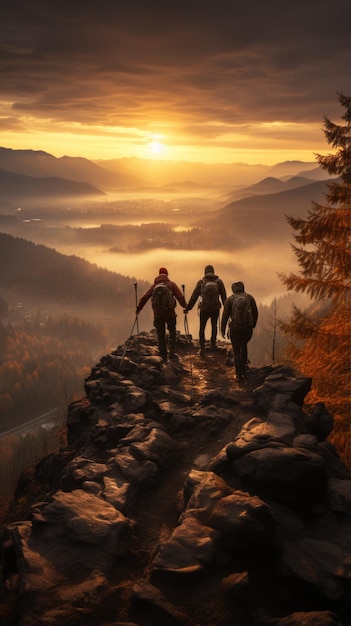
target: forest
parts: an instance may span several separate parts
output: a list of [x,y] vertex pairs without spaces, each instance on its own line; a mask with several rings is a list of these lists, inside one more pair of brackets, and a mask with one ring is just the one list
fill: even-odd
[[[350,245],[351,225],[351,98],[338,93],[339,102],[344,109],[342,124],[337,124],[324,117],[324,135],[334,152],[326,155],[317,155],[317,159],[323,169],[337,178],[330,182],[323,203],[314,201],[306,219],[290,215],[287,220],[294,230],[295,243],[293,247],[299,266],[299,273],[282,274],[280,278],[289,291],[308,294],[316,304],[316,310],[304,311],[295,306],[290,321],[281,324],[282,330],[291,338],[285,354],[298,370],[313,378],[313,388],[309,396],[309,402],[323,402],[334,416],[334,430],[330,438],[351,470],[351,318],[350,314],[351,292],[350,276],[351,272],[351,249]],[[318,303],[322,303],[324,308],[321,313]]]
[[[119,312],[118,305],[121,300],[126,303],[134,304],[134,296],[133,279],[116,273],[100,267],[76,256],[66,256],[46,246],[6,234],[0,232],[0,264],[3,269],[0,279],[0,288],[16,290],[44,300],[58,301],[62,304],[70,302],[85,304],[93,302],[114,311],[117,316]],[[147,289],[148,283],[141,281],[140,285],[141,289]]]
[[43,318],[39,313],[34,320],[14,324],[0,323],[0,397],[1,431],[9,429],[20,423],[56,407],[64,402],[68,403],[72,395],[83,393],[84,378],[89,372],[93,364],[93,354],[106,349],[108,337],[105,329],[76,318],[64,316],[55,320]]

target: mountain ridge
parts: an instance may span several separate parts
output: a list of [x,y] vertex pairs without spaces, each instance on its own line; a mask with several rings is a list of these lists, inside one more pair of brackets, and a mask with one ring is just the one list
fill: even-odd
[[307,170],[316,164],[299,161],[287,161],[273,166],[251,165],[241,163],[223,164],[212,164],[132,158],[128,159],[90,160],[83,157],[72,157],[64,156],[58,158],[44,151],[26,150],[16,150],[9,148],[0,147],[0,168],[12,172],[37,177],[57,176],[78,182],[85,182],[99,186],[106,190],[110,189],[127,188],[134,189],[147,186],[151,184],[156,187],[172,183],[173,180],[192,180],[197,184],[231,186],[237,177],[241,180],[241,184],[252,184],[267,174],[292,176],[297,174],[303,167]]

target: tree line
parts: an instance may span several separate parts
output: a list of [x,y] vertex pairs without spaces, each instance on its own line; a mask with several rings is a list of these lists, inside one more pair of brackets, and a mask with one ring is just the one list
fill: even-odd
[[320,166],[335,178],[329,183],[324,204],[313,202],[307,218],[302,219],[289,216],[288,220],[295,232],[293,249],[298,261],[300,272],[281,276],[282,281],[289,291],[308,294],[317,305],[315,310],[303,311],[295,306],[290,320],[280,325],[290,338],[287,355],[302,373],[313,377],[313,388],[309,395],[311,401],[323,401],[335,416],[335,425],[332,439],[342,454],[346,463],[351,469],[351,405],[350,401],[351,381],[351,323],[350,319],[351,229],[351,98],[339,92],[338,99],[344,110],[341,124],[334,123],[328,118],[324,117],[324,134],[333,151],[327,155],[316,155]]
[[15,325],[0,323],[0,404],[1,428],[10,428],[39,414],[55,407],[62,402],[63,395],[67,405],[71,396],[77,393],[82,394],[84,379],[89,373],[93,363],[92,352],[105,350],[108,342],[106,329],[67,315],[57,319],[43,318],[39,313],[33,321],[22,320],[20,324]]
[[[134,309],[134,297],[133,278],[121,275],[96,265],[76,256],[66,256],[41,244],[38,244],[0,232],[0,264],[2,268],[0,280],[0,287],[32,295],[43,299],[67,303],[71,302],[82,303],[99,302],[103,306],[107,306],[118,314],[118,304],[122,302]],[[140,288],[145,291],[149,284],[145,281],[140,281]]]

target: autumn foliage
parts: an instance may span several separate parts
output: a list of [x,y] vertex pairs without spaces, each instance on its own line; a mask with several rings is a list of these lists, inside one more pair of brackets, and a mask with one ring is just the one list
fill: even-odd
[[334,441],[346,460],[350,462],[350,374],[351,370],[350,355],[350,315],[351,225],[351,144],[350,140],[351,98],[339,93],[338,99],[345,111],[342,116],[343,124],[338,125],[325,118],[323,131],[334,152],[325,156],[317,155],[318,163],[333,177],[329,183],[325,205],[313,203],[306,219],[295,218],[291,216],[287,218],[295,232],[294,237],[297,244],[292,246],[300,268],[300,274],[280,275],[287,289],[309,294],[317,305],[304,312],[295,307],[290,321],[281,325],[291,338],[288,355],[302,373],[313,377],[313,388],[309,396],[312,401],[323,401],[335,416]]
[[93,344],[105,347],[106,339],[104,331],[93,325],[73,317],[64,316],[56,320],[48,318],[44,322],[38,314],[37,319],[30,322],[23,321],[19,324],[0,324],[0,404],[1,426],[11,427],[44,411],[57,407],[62,402],[68,402],[71,394],[83,391],[84,377],[88,374],[93,363],[90,348]]

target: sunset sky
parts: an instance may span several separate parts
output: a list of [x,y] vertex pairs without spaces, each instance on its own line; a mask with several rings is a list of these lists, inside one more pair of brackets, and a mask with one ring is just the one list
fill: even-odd
[[243,2],[232,0],[162,0],[0,0],[0,145],[5,148],[44,150],[58,157],[65,155],[101,159],[134,157],[217,163],[238,162],[272,164],[286,160],[314,161],[316,152],[325,153],[327,148],[323,130],[324,115],[338,122],[342,113],[336,92],[351,96],[351,6],[349,0],[247,0]]

